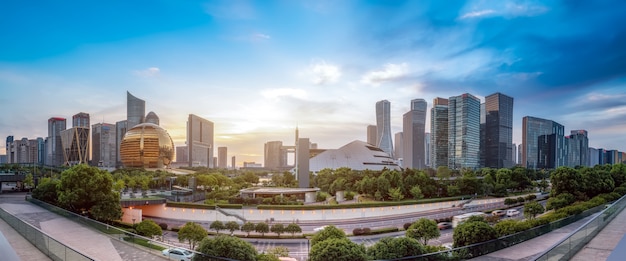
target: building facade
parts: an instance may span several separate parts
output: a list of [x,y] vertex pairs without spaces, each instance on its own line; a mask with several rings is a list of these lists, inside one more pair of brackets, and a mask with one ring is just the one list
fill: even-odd
[[534,169],[553,169],[561,166],[565,166],[567,162],[567,153],[564,134],[564,126],[554,121],[529,116],[525,116],[522,122],[522,160],[521,164],[527,168]]
[[127,91],[127,129],[130,129],[136,125],[143,123],[145,120],[145,101],[134,96]]
[[[404,133],[402,132],[398,132],[394,134],[394,151],[395,159],[400,160],[401,158],[404,162]],[[401,166],[405,167],[405,165],[401,164]]]
[[431,146],[430,142],[431,136],[430,138],[430,133],[425,133],[424,139],[425,151],[425,161],[426,167],[430,167],[431,166],[430,157],[430,150]]
[[376,103],[377,137],[377,141],[376,146],[383,150],[383,151],[387,153],[394,159],[393,151],[393,147],[391,130],[390,107],[390,102],[386,100],[381,100]]
[[449,98],[448,121],[448,167],[452,169],[458,169],[465,168],[476,169],[480,167],[480,100],[471,94],[466,93],[459,96],[454,96]]
[[42,161],[41,156],[44,154],[40,151],[43,150],[43,145],[42,147],[43,140],[42,138],[32,139],[23,138],[19,140],[13,140],[7,143],[6,152],[7,154],[6,163],[14,164],[12,163],[21,164],[41,164]]
[[115,148],[116,154],[116,159],[115,157],[116,163],[116,167],[121,167],[122,165],[120,151],[121,147],[121,143],[123,140],[124,136],[129,128],[126,120],[122,120],[124,121],[120,121],[116,122],[116,130],[115,134],[116,138],[115,137],[116,143],[116,150]]
[[570,135],[567,137],[568,145],[568,166],[572,167],[581,166],[587,166],[589,162],[588,155],[588,142],[589,144],[588,136],[588,132],[585,130],[572,130]]
[[187,141],[186,143],[188,148],[189,162],[189,167],[200,166],[204,166],[210,168],[216,167],[213,163],[214,135],[214,126],[213,122],[190,113],[187,123]]
[[188,163],[188,147],[186,146],[180,146],[176,147],[176,163]]
[[61,132],[66,129],[66,118],[54,117],[48,120],[48,136],[46,139],[45,144],[46,156],[45,165],[56,166],[61,166],[64,162],[64,157],[62,144],[61,137]]
[[117,161],[117,153],[116,149],[117,145],[116,140],[116,127],[114,124],[104,123],[98,123],[93,125],[92,126],[92,152],[91,165],[101,167],[112,168],[116,167]]
[[367,142],[375,146],[377,145],[377,126],[375,125],[368,125],[367,128]]
[[270,141],[264,144],[264,167],[271,170],[276,170],[287,167],[287,152],[283,145],[282,141]]
[[427,165],[425,161],[425,126],[426,120],[427,102],[423,99],[415,99],[411,101],[411,110],[403,115],[403,131],[404,135],[403,144],[403,167],[419,169],[425,169]]
[[438,97],[433,100],[433,108],[431,108],[431,123],[430,127],[431,143],[430,141],[431,149],[430,151],[431,155],[431,166],[434,170],[441,166],[448,166],[448,99],[440,98]]
[[159,118],[156,113],[155,113],[151,111],[146,115],[145,120],[146,123],[151,123],[156,125],[160,125],[160,121]]
[[228,160],[227,157],[227,147],[218,147],[218,168],[223,169],[227,169],[228,166],[227,165]]
[[514,155],[512,146],[513,134],[512,135],[513,125],[513,106],[514,98],[500,93],[495,93],[485,97],[485,135],[484,142],[485,146],[484,151],[485,163],[484,167],[495,168],[509,168],[513,166],[513,159]]

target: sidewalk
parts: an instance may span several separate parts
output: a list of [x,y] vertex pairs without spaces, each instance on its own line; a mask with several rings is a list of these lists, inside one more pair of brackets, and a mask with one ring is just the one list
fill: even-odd
[[626,209],[622,211],[588,243],[571,259],[575,261],[589,261],[602,260],[617,261],[626,260],[626,254],[624,246],[626,243]]

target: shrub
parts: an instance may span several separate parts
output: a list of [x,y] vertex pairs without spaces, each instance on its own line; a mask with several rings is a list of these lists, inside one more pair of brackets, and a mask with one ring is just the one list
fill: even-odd
[[[413,224],[411,223],[405,223],[403,226],[404,230],[406,230]],[[435,220],[436,223],[439,223],[439,221]]]
[[517,203],[524,203],[525,202],[525,198],[523,197],[519,197],[516,199]]
[[626,187],[621,186],[619,187],[614,188],[613,192],[618,193],[620,195],[625,195],[626,193]]
[[353,200],[355,195],[355,192],[349,191],[345,193],[345,199],[348,200]]
[[504,204],[507,205],[513,205],[517,203],[517,200],[512,198],[507,198],[504,200]]
[[160,226],[162,230],[167,230],[168,226],[168,224],[164,223],[159,223],[159,227]]
[[536,199],[537,198],[535,194],[532,194],[527,196],[524,198],[528,201],[531,201]]
[[369,235],[371,233],[371,229],[368,227],[362,229],[364,235]]
[[353,234],[354,236],[363,235],[363,230],[360,228],[356,228],[353,230]]

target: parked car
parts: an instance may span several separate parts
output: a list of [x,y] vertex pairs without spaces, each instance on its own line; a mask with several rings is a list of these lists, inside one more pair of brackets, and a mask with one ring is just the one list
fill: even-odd
[[509,217],[516,216],[520,214],[520,212],[516,209],[509,209],[508,211],[507,209],[506,215]]
[[314,232],[318,232],[326,228],[328,226],[322,226],[320,227],[314,228],[313,230]]
[[506,215],[506,211],[502,210],[494,210],[492,213],[493,216],[502,216]]
[[441,222],[437,224],[438,228],[441,230],[452,228],[452,224],[449,222]]
[[189,261],[193,259],[194,253],[186,249],[180,248],[170,248],[162,250],[162,254],[172,260]]

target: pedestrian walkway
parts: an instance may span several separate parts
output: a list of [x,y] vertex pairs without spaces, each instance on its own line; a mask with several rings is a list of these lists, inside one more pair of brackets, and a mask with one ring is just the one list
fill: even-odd
[[623,210],[608,224],[588,243],[571,259],[574,261],[600,261],[604,260],[615,261],[621,261],[626,260],[626,210]]

